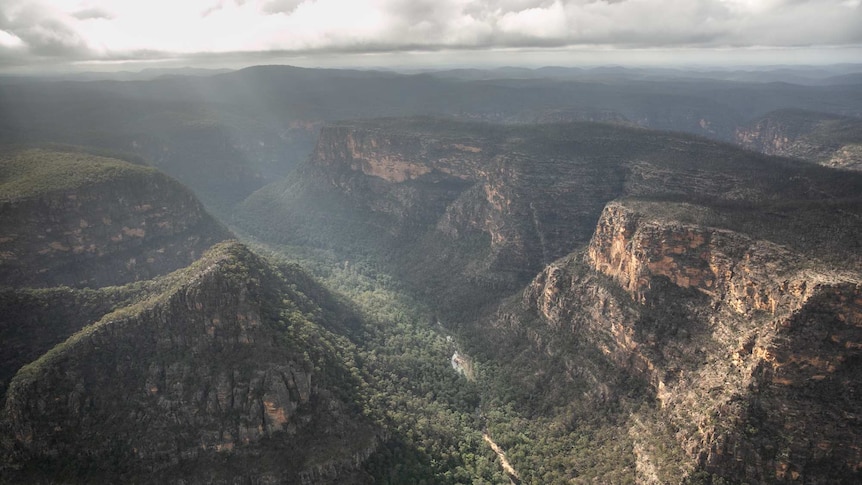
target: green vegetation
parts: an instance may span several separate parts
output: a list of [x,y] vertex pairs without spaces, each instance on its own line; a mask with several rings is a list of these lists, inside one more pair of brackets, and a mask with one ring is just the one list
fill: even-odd
[[114,159],[95,156],[86,153],[37,149],[28,149],[20,151],[0,154],[0,200],[11,200],[36,197],[49,193],[61,191],[73,191],[81,186],[101,184],[134,178],[147,178],[158,174],[155,169],[138,165],[134,165]]
[[[480,435],[486,431],[504,450],[525,484],[564,483],[635,483],[634,458],[629,430],[631,413],[636,411],[646,392],[645,384],[618,372],[591,344],[578,341],[569,331],[552,329],[532,315],[519,310],[519,298],[512,299],[506,307],[517,314],[517,329],[502,333],[486,325],[472,325],[457,329],[437,324],[438,313],[416,299],[407,288],[383,271],[373,260],[341,259],[332,251],[292,246],[257,246],[257,251],[294,260],[331,289],[353,303],[364,318],[354,343],[359,375],[363,376],[364,412],[391,435],[381,452],[373,457],[366,467],[379,483],[507,483],[497,459]],[[448,363],[453,352],[459,348],[474,358],[477,381],[471,382],[457,374]],[[595,378],[604,383],[604,389],[630,389],[630,394],[609,396],[595,393]],[[584,376],[574,377],[564,370],[592,361]],[[554,343],[548,348],[535,348],[530,339]]]
[[[233,222],[272,245],[254,244],[255,253],[266,254],[267,265],[237,243],[222,245],[185,270],[140,286],[65,294],[59,289],[56,298],[93,309],[92,300],[105,297],[105,305],[89,313],[105,315],[20,369],[13,385],[22,387],[96,335],[168,303],[191,280],[217,266],[221,280],[212,297],[228,299],[247,289],[262,306],[262,321],[276,347],[254,355],[236,354],[211,362],[197,355],[169,355],[188,367],[251,372],[260,359],[288,360],[310,374],[334,401],[336,410],[317,408],[311,417],[336,429],[349,419],[360,424],[336,432],[379,446],[362,467],[377,483],[506,484],[496,455],[482,439],[485,432],[504,449],[523,483],[636,483],[638,450],[646,450],[658,480],[667,483],[690,471],[671,425],[665,426],[649,385],[609,361],[602,344],[572,330],[578,322],[564,322],[556,329],[525,307],[518,291],[538,264],[536,258],[502,270],[492,267],[491,237],[478,229],[444,237],[437,228],[439,213],[417,217],[405,210],[376,211],[331,189],[332,182],[306,166],[247,200]],[[797,247],[813,255],[830,244],[846,246],[832,254],[852,256],[861,240],[857,189],[862,181],[782,160],[756,156],[697,138],[604,125],[566,124],[522,128],[423,120],[372,122],[375,129],[428,133],[459,142],[475,137],[518,155],[508,162],[518,188],[507,196],[513,210],[489,222],[533,238],[541,229],[531,197],[586,166],[595,179],[610,179],[587,205],[547,195],[551,214],[582,211],[578,235],[547,232],[563,241],[567,252],[584,243],[604,202],[631,191],[627,202],[657,217],[734,229]],[[640,308],[616,285],[594,274],[595,281],[637,317],[632,335],[635,343],[676,338],[681,328],[690,336],[684,343],[699,347],[711,344],[702,321],[692,318],[687,304],[705,307],[705,297],[694,290],[664,289],[660,278],[654,281],[655,302]],[[10,162],[1,180],[15,189],[63,186],[44,173],[22,170],[23,162]],[[206,457],[188,469],[230,470],[255,464],[250,457],[231,453],[219,464]],[[324,463],[327,453],[347,452],[342,441],[327,435],[310,447],[313,464]],[[451,368],[449,359],[456,350],[472,357],[476,381],[464,379]],[[28,290],[10,293],[11,305],[29,298],[36,307],[49,299]],[[577,254],[559,263],[579,278],[588,272]],[[286,453],[292,447],[274,439],[259,446]],[[702,472],[689,478],[692,484],[723,482]],[[71,184],[102,179],[98,170]],[[166,479],[180,473],[178,466],[161,472]],[[40,160],[40,151],[33,151],[27,160]],[[374,202],[391,203],[390,193]],[[192,128],[207,130],[210,124],[202,123]],[[408,189],[395,195],[414,196]],[[835,191],[822,197],[824,187]]]
[[[476,327],[461,338],[471,343],[469,350],[482,364],[481,385],[483,400],[483,418],[488,431],[505,450],[511,463],[519,472],[523,483],[535,484],[556,483],[635,483],[635,458],[630,431],[632,415],[644,401],[652,401],[646,383],[619,370],[591,343],[581,339],[569,328],[554,329],[533,313],[523,308],[519,296],[504,303],[498,315]],[[507,321],[507,329],[496,328],[494,321]]]
[[0,396],[4,396],[7,383],[22,366],[33,361],[83,328],[101,319],[104,315],[164,291],[168,278],[162,278],[116,287],[105,287],[97,289],[80,289],[61,287],[39,289],[33,288],[0,288],[0,340],[6,350],[0,360]]
[[378,483],[477,483],[506,483],[494,454],[482,440],[479,415],[480,397],[478,385],[463,378],[452,369],[449,360],[456,347],[447,339],[443,328],[435,324],[432,311],[405,292],[395,280],[376,269],[374,264],[358,261],[342,261],[331,252],[284,246],[272,250],[260,245],[257,250],[278,259],[286,257],[306,268],[327,287],[355,306],[361,318],[349,341],[342,338],[332,351],[355,356],[346,366],[362,381],[359,397],[365,414],[382,429],[387,437],[380,450],[365,466]]
[[[217,361],[203,360],[207,355],[171,356],[164,354],[159,359],[181,358],[192,369],[201,368],[217,374],[221,368],[241,372],[269,359],[288,359],[314,375],[315,382],[378,428],[383,442],[364,467],[381,483],[505,483],[494,454],[482,441],[477,415],[480,399],[476,385],[459,376],[448,363],[455,346],[428,324],[431,314],[399,291],[393,281],[364,266],[313,265],[320,272],[330,274],[327,280],[351,299],[336,297],[293,264],[271,255],[271,264],[262,267],[254,255],[235,243],[222,243],[191,266],[145,284],[99,290],[26,290],[30,293],[72,293],[87,302],[115,293],[114,311],[87,326],[19,370],[10,387],[9,396],[17,396],[35,379],[56,366],[66,367],[76,355],[86,351],[94,335],[131,331],[138,319],[176,298],[177,292],[206,272],[216,270],[223,288],[248,287],[260,290],[261,320],[275,332],[278,344],[273,354],[223,356]],[[77,480],[91,473],[100,478],[117,477],[116,473],[131,473],[134,469],[123,454],[115,456],[116,465],[63,461],[62,457],[42,463],[44,472]],[[308,466],[334,459],[345,446],[338,441],[311,448]],[[112,423],[112,432],[117,436],[133,432],[135,423]],[[228,471],[250,463],[242,454],[228,457]],[[118,351],[136,357],[145,347],[143,339],[140,348],[121,350],[127,344],[117,341]],[[359,429],[350,432],[354,445],[369,437],[367,430]],[[102,399],[110,400],[123,389],[102,390]],[[316,412],[331,426],[341,418],[325,417],[325,407]],[[122,450],[122,443],[106,442],[100,448]],[[159,475],[174,478],[181,468]],[[140,298],[129,300],[120,297],[134,294]],[[75,439],[87,441],[90,432]],[[260,444],[278,449],[282,444]],[[138,405],[129,401],[130,410]],[[235,298],[234,291],[224,297]]]

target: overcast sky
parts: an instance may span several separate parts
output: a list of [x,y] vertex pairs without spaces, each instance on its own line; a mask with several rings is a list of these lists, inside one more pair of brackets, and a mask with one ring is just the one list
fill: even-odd
[[282,60],[302,65],[471,64],[572,64],[692,62],[794,63],[862,62],[862,0],[322,0],[1,0],[0,5],[0,70],[94,68],[176,64],[231,67]]

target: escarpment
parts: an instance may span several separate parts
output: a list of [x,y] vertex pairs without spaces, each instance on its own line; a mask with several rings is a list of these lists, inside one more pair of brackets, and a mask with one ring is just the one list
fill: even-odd
[[786,110],[771,113],[754,121],[747,126],[737,128],[735,134],[736,143],[747,148],[770,154],[793,157],[826,166],[850,170],[862,170],[862,123],[857,119],[830,114],[795,110]]
[[[524,292],[524,303],[550,324],[596,346],[610,361],[649,382],[660,404],[659,418],[673,423],[677,443],[688,457],[690,468],[749,483],[849,483],[860,477],[862,425],[856,404],[862,380],[857,364],[862,353],[862,279],[857,272],[833,270],[784,247],[732,231],[665,219],[632,202],[608,204],[587,250],[548,266]],[[644,451],[649,440],[640,424],[631,429],[640,468],[655,466],[658,460]]]
[[10,384],[4,410],[4,447],[12,462],[7,471],[11,479],[44,477],[60,481],[119,480],[130,477],[146,482],[207,483],[225,476],[256,482],[324,483],[363,478],[356,470],[376,448],[377,432],[359,415],[346,393],[351,378],[339,362],[313,343],[326,338],[319,319],[320,308],[301,293],[303,280],[290,280],[236,242],[218,245],[191,266],[166,277],[163,292],[104,316],[20,370]]
[[[507,436],[514,467],[525,477],[590,477],[615,483],[635,474],[642,483],[678,483],[706,475],[753,483],[787,482],[798,476],[815,484],[857,479],[859,457],[854,447],[861,431],[853,405],[859,378],[853,374],[860,338],[858,325],[862,178],[799,161],[761,155],[695,137],[592,123],[566,123],[535,126],[500,126],[426,119],[345,122],[324,127],[317,148],[307,164],[286,181],[263,188],[241,206],[235,222],[273,242],[327,247],[351,260],[379,262],[433,304],[441,319],[470,338],[478,363],[486,358],[502,369],[496,399],[550,427],[520,441],[511,421],[487,419],[489,430]],[[584,436],[602,436],[594,451],[598,455],[629,453],[617,473],[607,472],[580,445]],[[540,455],[550,448],[560,468],[538,470],[552,455]],[[511,300],[526,285],[522,302]],[[545,440],[541,451],[533,451],[536,440]]]
[[188,189],[153,169],[111,159],[80,153],[33,149],[5,154],[0,162],[0,224],[0,285],[42,287],[64,285],[79,287],[99,287],[152,278],[188,265],[215,243],[230,237],[229,232],[209,215]]
[[[615,198],[630,196],[654,200],[693,201],[722,210],[722,217],[747,221],[752,217],[737,218],[733,211],[765,215],[768,211],[779,212],[790,221],[797,219],[795,204],[824,206],[818,221],[832,221],[849,211],[835,210],[828,204],[853,202],[849,212],[858,215],[858,193],[862,180],[798,162],[766,157],[699,138],[596,123],[568,123],[526,126],[505,126],[419,118],[374,120],[334,124],[322,127],[318,144],[308,163],[286,180],[266,187],[245,201],[236,212],[234,223],[272,242],[330,247],[351,254],[385,254],[385,264],[428,293],[447,300],[453,286],[487,286],[514,291],[548,263],[589,242],[604,205]],[[850,232],[802,243],[846,251],[858,234],[858,224],[828,223],[831,229]],[[795,239],[795,229],[768,237],[785,244]]]

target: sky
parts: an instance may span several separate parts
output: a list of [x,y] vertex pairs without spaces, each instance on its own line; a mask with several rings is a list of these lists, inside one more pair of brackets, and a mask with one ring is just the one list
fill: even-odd
[[0,72],[67,70],[94,70],[181,66],[236,68],[254,64],[285,63],[310,66],[402,66],[666,64],[793,64],[862,63],[862,0],[306,0],[3,0],[0,4]]

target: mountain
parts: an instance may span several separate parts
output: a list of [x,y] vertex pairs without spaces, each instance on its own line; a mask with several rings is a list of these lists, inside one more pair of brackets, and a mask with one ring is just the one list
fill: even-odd
[[18,370],[73,334],[115,308],[128,305],[155,291],[154,286],[145,281],[189,265],[214,244],[231,237],[230,232],[208,214],[190,191],[174,180],[149,167],[87,152],[74,147],[5,148],[0,155],[0,235],[0,337],[4,350],[0,365],[0,392],[4,393],[9,381]]
[[277,244],[328,248],[349,261],[364,261],[384,267],[432,305],[485,372],[482,410],[487,429],[507,451],[511,463],[525,482],[558,483],[578,477],[610,483],[635,479],[643,483],[791,482],[836,483],[858,480],[860,456],[856,444],[862,428],[853,408],[860,378],[854,364],[860,358],[862,277],[859,242],[862,238],[862,176],[793,160],[761,155],[697,137],[608,124],[582,123],[510,126],[415,118],[358,121],[324,126],[312,158],[287,179],[261,189],[239,207],[233,219],[243,230]]
[[[0,80],[0,141],[10,143],[0,158],[3,278],[10,278],[0,290],[0,451],[0,482],[299,483],[853,483],[860,481],[859,372],[862,314],[862,174],[731,146],[750,119],[767,116],[794,121],[775,130],[832,154],[861,112],[855,83],[824,86],[827,72],[726,73],[722,80],[683,72],[621,69],[467,71],[443,75],[260,66],[211,76],[175,76],[151,80],[18,83]],[[246,241],[241,244],[203,209],[204,204]],[[774,81],[784,76],[812,79],[811,86]],[[45,142],[86,144],[80,149]]]
[[8,82],[26,83],[63,80],[78,81],[110,80],[119,81],[147,80],[166,77],[209,76],[232,71],[228,69],[215,69],[182,67],[180,68],[146,68],[139,71],[94,71],[47,73],[39,75],[10,75],[2,76],[2,80]]
[[54,286],[97,287],[122,284],[154,277],[188,265],[213,244],[229,237],[229,232],[209,215],[189,190],[152,168],[78,151],[33,148],[4,150],[0,156],[0,250],[0,284],[15,286]]
[[352,318],[294,268],[270,266],[235,241],[216,245],[194,264],[153,282],[159,290],[102,316],[18,371],[8,388],[3,416],[7,480],[78,482],[135,480],[153,483],[209,483],[230,477],[234,480],[329,483],[368,483],[359,465],[377,448],[378,434],[369,421],[360,415],[350,394],[352,376],[344,361],[321,349],[334,346],[332,330],[344,331]]
[[[79,148],[10,149],[2,159],[6,251],[10,282],[0,289],[0,390],[0,483],[211,483],[215,482],[364,483],[461,482],[475,478],[498,482],[503,476],[483,441],[475,412],[479,399],[475,383],[462,378],[449,364],[457,344],[427,325],[432,315],[368,267],[329,262],[310,265],[340,292],[334,294],[297,266],[276,256],[262,257],[236,241],[218,242],[231,234],[209,217],[188,189],[152,168],[95,155]],[[148,256],[146,266],[129,264],[128,256]]]
[[575,67],[547,66],[535,69],[508,67],[493,69],[467,69],[429,70],[428,73],[443,78],[452,78],[464,80],[519,79],[555,79],[584,81],[643,80],[662,82],[670,82],[682,80],[716,80],[761,83],[784,82],[802,85],[827,85],[856,84],[862,67],[858,63],[826,66],[765,66],[746,69],[728,69],[714,68],[688,69],[605,66],[587,68]]
[[228,476],[250,480],[368,483],[370,479],[361,465],[376,451],[382,432],[361,413],[361,401],[353,395],[360,384],[348,343],[339,341],[354,328],[359,318],[295,266],[266,262],[235,241],[221,242],[231,234],[207,214],[189,190],[154,169],[77,150],[31,149],[7,150],[0,161],[5,289],[0,290],[0,339],[5,350],[0,361],[0,376],[5,404],[0,417],[0,479],[3,483],[146,481],[152,483],[210,483]]
[[794,110],[784,110],[770,113],[746,126],[736,130],[736,142],[744,147],[765,153],[797,158],[830,167],[852,170],[862,170],[862,120],[823,113]]

